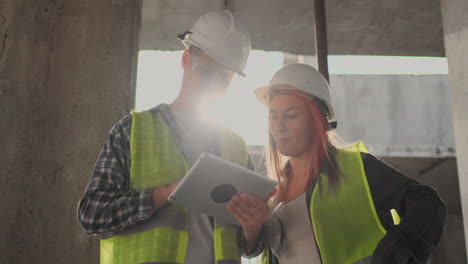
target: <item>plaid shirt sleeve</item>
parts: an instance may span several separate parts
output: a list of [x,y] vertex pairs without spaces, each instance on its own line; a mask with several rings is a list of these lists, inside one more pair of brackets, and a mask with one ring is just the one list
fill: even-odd
[[125,229],[125,228],[143,220],[150,218],[152,214],[152,188],[139,191],[129,190],[130,146],[131,115],[128,115],[118,122],[110,131],[108,140],[101,152],[97,160],[91,177],[84,194],[78,205],[78,219],[83,229],[89,234],[98,234]]

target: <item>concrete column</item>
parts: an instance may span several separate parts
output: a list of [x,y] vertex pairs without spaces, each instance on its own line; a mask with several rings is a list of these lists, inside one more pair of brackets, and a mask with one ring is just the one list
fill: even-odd
[[128,0],[105,0],[101,1],[85,0],[0,0],[0,263],[99,263],[98,251],[99,245],[98,239],[86,236],[77,223],[76,206],[90,175],[92,167],[112,125],[131,109],[133,102],[135,53],[140,1]]
[[452,97],[452,109],[456,151],[460,190],[465,240],[468,236],[468,2],[465,0],[442,0],[441,5],[446,55],[448,59],[449,71],[449,85]]

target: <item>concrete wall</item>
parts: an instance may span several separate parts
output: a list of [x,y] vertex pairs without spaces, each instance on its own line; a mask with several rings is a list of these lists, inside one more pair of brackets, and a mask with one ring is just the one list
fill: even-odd
[[333,102],[338,123],[337,133],[347,142],[353,142],[357,140],[362,140],[368,145],[373,153],[379,156],[394,157],[438,157],[455,156],[455,151],[450,104],[450,94],[447,88],[447,75],[332,75],[330,80]]
[[99,240],[85,235],[78,225],[76,214],[76,206],[85,186],[100,149],[105,141],[107,132],[115,122],[131,108],[136,37],[138,1],[128,0],[115,1],[33,0],[0,1],[0,137],[1,141],[0,162],[0,263],[98,263]]
[[468,237],[468,139],[468,59],[468,2],[465,0],[442,0],[441,5],[444,33],[445,45],[449,68],[449,85],[451,93],[451,99],[455,137],[455,143],[457,150],[457,160],[463,218],[465,237]]
[[[200,14],[212,10],[228,9],[247,26],[251,33],[253,48],[262,50],[290,52],[296,54],[315,54],[314,27],[314,12],[313,1],[307,0],[257,0],[253,1],[235,0],[205,0],[189,1],[179,0],[165,1],[143,0],[142,32],[140,49],[173,50],[180,50],[183,46],[175,41],[177,34],[189,29]],[[410,1],[402,0],[364,0],[358,1],[326,0],[326,7],[328,28],[329,50],[330,54],[396,55],[427,56],[444,56],[439,0],[414,0]]]

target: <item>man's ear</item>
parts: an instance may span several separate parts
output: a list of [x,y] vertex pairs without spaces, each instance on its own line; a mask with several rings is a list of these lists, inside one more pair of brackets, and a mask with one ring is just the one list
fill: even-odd
[[188,49],[187,48],[184,52],[181,60],[181,64],[184,70],[185,70],[191,67],[191,60],[192,52]]

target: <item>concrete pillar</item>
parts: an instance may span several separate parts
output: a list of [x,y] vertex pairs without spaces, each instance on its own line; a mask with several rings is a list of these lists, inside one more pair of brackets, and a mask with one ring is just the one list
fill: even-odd
[[131,109],[133,102],[135,55],[140,1],[128,0],[105,0],[101,1],[85,0],[0,0],[0,190],[0,263],[98,263],[99,241],[84,234],[77,222],[76,205],[90,175],[92,167],[112,125]]
[[[468,2],[465,0],[442,0],[441,5],[446,55],[448,59],[449,73],[449,85],[452,97],[452,109],[456,151],[460,190],[465,240],[468,236],[468,69]],[[468,244],[465,242],[465,249]]]

